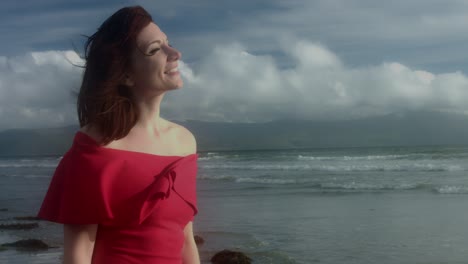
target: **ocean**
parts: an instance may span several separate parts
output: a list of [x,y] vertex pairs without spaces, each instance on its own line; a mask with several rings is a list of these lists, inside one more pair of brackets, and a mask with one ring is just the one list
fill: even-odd
[[[225,249],[242,251],[258,264],[279,263],[352,263],[360,264],[411,263],[467,263],[468,254],[468,147],[385,147],[381,148],[359,148],[259,151],[229,151],[200,153],[197,185],[199,214],[195,217],[194,232],[204,238],[205,243],[199,247],[202,263],[208,263],[211,256],[218,251]],[[61,157],[0,157],[0,223],[14,223],[13,217],[35,215],[46,192],[51,176]],[[60,225],[40,221],[39,228],[24,231],[0,230],[0,243],[13,242],[18,239],[37,238],[59,248],[46,251],[26,252],[9,249],[0,251],[0,263],[60,263],[62,239]]]

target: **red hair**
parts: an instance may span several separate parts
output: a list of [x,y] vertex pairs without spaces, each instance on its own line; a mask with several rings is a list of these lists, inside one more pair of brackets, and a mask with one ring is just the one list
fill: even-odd
[[124,83],[130,64],[131,54],[136,46],[136,37],[152,20],[151,15],[139,5],[120,9],[106,20],[93,35],[89,37],[85,45],[85,56],[86,64],[82,82],[78,96],[77,108],[80,127],[90,125],[100,133],[100,143],[104,145],[112,141],[125,137],[138,120],[138,112],[131,99],[131,93],[129,89]]

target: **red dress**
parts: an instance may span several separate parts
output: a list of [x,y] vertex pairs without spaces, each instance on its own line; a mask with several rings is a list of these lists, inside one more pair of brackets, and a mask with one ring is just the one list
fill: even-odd
[[82,132],[78,132],[70,149],[63,157],[55,172],[38,216],[43,219],[64,224],[98,224],[92,263],[134,264],[182,264],[181,253],[184,241],[183,229],[191,221],[197,212],[196,203],[196,187],[197,153],[186,156],[161,156],[138,152],[112,149],[99,146],[94,140]]

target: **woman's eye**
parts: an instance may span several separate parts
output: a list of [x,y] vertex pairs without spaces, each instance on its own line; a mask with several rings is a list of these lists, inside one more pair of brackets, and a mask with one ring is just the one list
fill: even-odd
[[160,50],[160,48],[154,48],[150,50],[148,54],[151,55],[155,54],[156,52]]

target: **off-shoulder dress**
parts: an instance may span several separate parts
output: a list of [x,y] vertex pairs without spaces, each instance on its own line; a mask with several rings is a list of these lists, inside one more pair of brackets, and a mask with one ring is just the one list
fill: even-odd
[[77,131],[72,146],[59,163],[51,182],[38,215],[42,219],[65,224],[98,224],[92,263],[135,264],[182,264],[181,254],[184,241],[184,227],[191,221],[197,212],[196,191],[197,153],[186,156],[162,156],[145,153],[107,148],[101,146],[89,136]]

